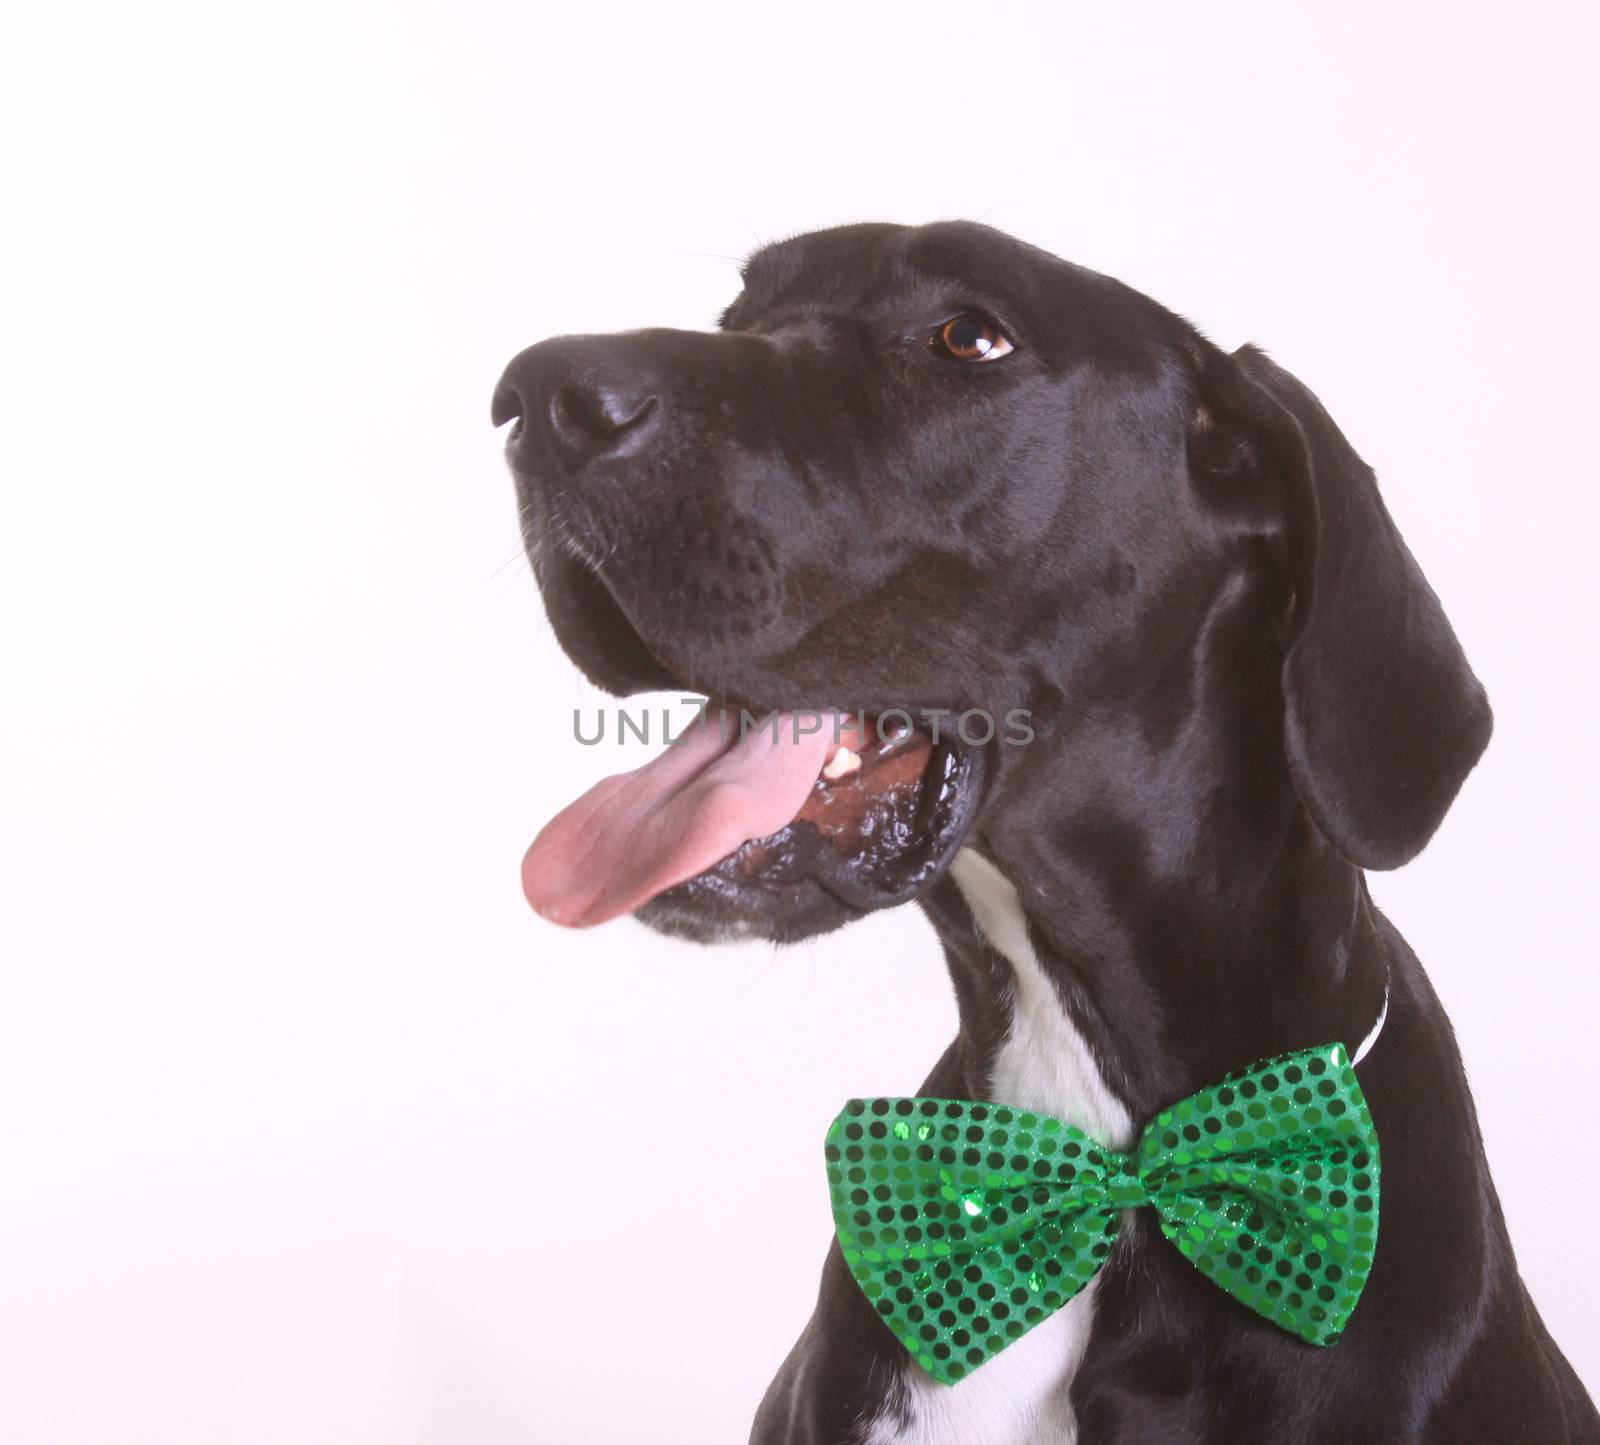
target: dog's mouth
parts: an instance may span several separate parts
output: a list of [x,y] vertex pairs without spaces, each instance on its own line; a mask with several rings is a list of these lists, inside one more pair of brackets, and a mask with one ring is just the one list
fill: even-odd
[[955,852],[970,825],[982,764],[975,751],[905,721],[902,714],[766,713],[710,707],[662,756],[632,773],[606,779],[565,809],[540,834],[524,861],[524,888],[533,907],[550,920],[570,926],[591,926],[636,910],[656,927],[696,936],[757,933],[778,938],[814,933],[854,915],[903,902],[925,887]]
[[[975,822],[986,770],[985,753],[938,727],[936,713],[915,708],[804,711],[804,689],[771,700],[787,711],[765,711],[760,697],[736,696],[732,677],[694,723],[654,761],[630,773],[607,778],[565,808],[543,828],[523,861],[523,890],[538,913],[559,924],[585,928],[631,912],[658,929],[704,941],[749,935],[785,942],[825,932],[865,913],[907,902],[928,886],[957,852]],[[560,644],[591,681],[616,695],[681,686],[683,662],[663,656],[636,623],[643,599],[626,608],[596,563],[571,546],[530,548],[546,606]],[[865,694],[861,679],[839,678],[843,702]],[[732,628],[725,604],[744,605],[737,593],[715,612]],[[744,671],[724,650],[721,667]],[[702,607],[679,624],[701,620]]]

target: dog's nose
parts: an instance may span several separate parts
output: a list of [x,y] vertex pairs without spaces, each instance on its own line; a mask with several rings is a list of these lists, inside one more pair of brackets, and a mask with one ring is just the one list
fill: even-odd
[[541,434],[571,466],[580,466],[595,458],[628,451],[648,433],[661,405],[647,370],[620,364],[622,360],[552,342],[529,349],[510,364],[495,391],[491,415],[496,426],[519,418],[518,446],[538,445],[534,435]]

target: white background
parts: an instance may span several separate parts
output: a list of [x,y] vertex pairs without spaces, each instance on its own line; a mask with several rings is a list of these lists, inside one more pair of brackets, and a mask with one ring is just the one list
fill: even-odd
[[[656,324],[706,326],[737,288],[734,260],[760,240],[843,220],[979,217],[1151,292],[1229,347],[1254,338],[1314,387],[1378,473],[1498,709],[1497,739],[1429,852],[1373,889],[1428,964],[1460,1035],[1522,1268],[1550,1325],[1591,1384],[1600,1385],[1594,1120],[1596,778],[1594,42],[1588,6],[1283,7],[1058,5],[999,19],[977,5],[613,9],[273,3],[37,6],[10,27],[0,84],[5,142],[3,652],[3,993],[0,1023],[0,1441],[22,1445],[467,1445],[735,1441],[809,1308],[828,1229],[819,1136],[846,1095],[913,1088],[953,1031],[954,1010],[930,931],[909,909],[795,950],[696,950],[622,922],[576,937],[535,920],[519,896],[517,862],[540,823],[593,778],[648,754],[574,745],[570,708],[595,701],[557,651],[522,562],[488,397],[503,362],[545,334]],[[713,1093],[745,1133],[718,1159],[726,1208],[681,1183],[691,1147],[673,1121]]]

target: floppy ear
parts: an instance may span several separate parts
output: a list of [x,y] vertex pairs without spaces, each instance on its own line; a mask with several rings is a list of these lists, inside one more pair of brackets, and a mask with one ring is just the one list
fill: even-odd
[[1284,503],[1284,549],[1295,597],[1283,670],[1286,748],[1292,779],[1319,829],[1342,854],[1363,868],[1395,868],[1415,856],[1431,837],[1488,741],[1493,725],[1489,705],[1434,594],[1379,497],[1373,472],[1356,454],[1312,392],[1253,346],[1220,361],[1211,379],[1219,416],[1209,418],[1199,461],[1236,474],[1243,467],[1280,486]]

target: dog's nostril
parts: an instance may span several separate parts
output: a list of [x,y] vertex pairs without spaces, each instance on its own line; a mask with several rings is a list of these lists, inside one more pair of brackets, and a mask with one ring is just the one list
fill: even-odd
[[562,386],[552,395],[550,408],[552,424],[560,434],[574,440],[612,442],[639,425],[649,416],[655,405],[655,397],[626,396],[610,387],[600,387],[591,392]]
[[558,434],[603,435],[602,425],[578,393],[564,386],[553,393],[550,404],[551,421]]

